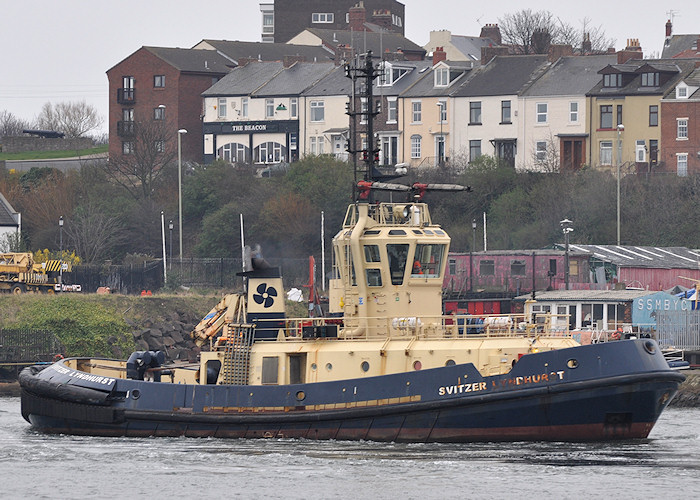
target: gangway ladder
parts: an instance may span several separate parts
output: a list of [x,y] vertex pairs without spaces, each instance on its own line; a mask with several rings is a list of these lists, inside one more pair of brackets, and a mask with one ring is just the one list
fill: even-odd
[[250,324],[228,324],[227,340],[224,349],[224,357],[222,366],[223,384],[242,385],[248,385],[250,355],[254,334],[255,326]]

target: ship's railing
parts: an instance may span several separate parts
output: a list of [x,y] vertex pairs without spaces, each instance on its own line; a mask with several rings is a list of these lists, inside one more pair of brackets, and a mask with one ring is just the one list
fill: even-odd
[[345,340],[399,338],[438,339],[474,338],[540,336],[572,337],[568,327],[568,315],[561,315],[546,313],[527,315],[521,314],[497,315],[458,315],[381,318],[372,317],[334,318],[294,318],[286,320],[286,326],[283,332],[285,338],[291,340],[324,338]]
[[[368,216],[381,225],[404,225],[431,226],[432,222],[427,204],[423,203],[387,203],[383,202],[378,204],[370,204],[368,207]],[[359,219],[359,212],[356,205],[349,205],[344,222],[344,227],[348,228],[356,225]]]

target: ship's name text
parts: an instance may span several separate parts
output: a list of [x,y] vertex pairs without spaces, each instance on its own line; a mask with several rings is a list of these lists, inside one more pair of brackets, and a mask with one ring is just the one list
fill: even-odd
[[475,392],[481,391],[486,389],[486,382],[475,382],[475,383],[452,385],[450,386],[445,386],[439,387],[438,392],[440,396],[448,395],[452,395],[464,393]]
[[114,378],[107,377],[80,372],[72,370],[60,365],[55,364],[50,367],[51,368],[59,373],[70,376],[70,377],[100,384],[107,385],[111,384],[115,382]]

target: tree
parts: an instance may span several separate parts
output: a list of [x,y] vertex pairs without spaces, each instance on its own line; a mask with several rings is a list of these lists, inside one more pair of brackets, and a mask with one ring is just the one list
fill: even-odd
[[32,128],[29,122],[16,117],[11,113],[5,110],[0,111],[0,137],[18,136],[22,134],[25,129]]
[[582,52],[589,52],[583,48],[584,41],[590,42],[590,52],[595,53],[605,53],[609,47],[614,47],[615,40],[607,36],[602,26],[592,26],[590,18],[587,17],[579,21],[581,26],[580,28],[576,28],[571,24],[560,22],[558,34],[557,43],[568,44],[575,48],[581,48]]
[[83,137],[90,132],[99,128],[104,122],[104,118],[100,116],[95,108],[84,101],[78,101],[76,102],[62,102],[55,105],[49,102],[45,103],[36,120],[39,128],[63,132],[68,138]]
[[67,221],[64,230],[70,246],[82,259],[86,263],[93,263],[101,260],[116,246],[125,240],[126,236],[123,230],[123,226],[118,217],[105,214],[93,203],[89,202],[84,205],[77,207],[72,217]]
[[177,154],[174,145],[173,134],[163,121],[142,121],[133,123],[133,140],[128,142],[130,150],[121,155],[110,158],[103,166],[105,173],[115,182],[124,188],[136,200],[150,200],[153,195],[157,182],[168,166],[173,164]]
[[[524,54],[547,53],[550,41],[556,39],[558,31],[558,22],[550,11],[540,11],[534,12],[530,9],[524,9],[514,14],[507,14],[498,20],[503,44],[511,46],[516,53]],[[541,38],[548,38],[545,44]],[[535,38],[533,46],[533,35]]]

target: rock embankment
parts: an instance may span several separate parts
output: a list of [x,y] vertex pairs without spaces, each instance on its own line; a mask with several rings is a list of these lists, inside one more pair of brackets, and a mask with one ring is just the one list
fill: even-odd
[[671,402],[669,406],[676,407],[700,407],[700,370],[694,370],[685,372],[686,380],[682,383],[676,396]]
[[166,358],[172,360],[196,361],[199,348],[195,345],[190,333],[199,322],[201,318],[191,313],[185,312],[172,311],[161,317],[146,317],[139,321],[127,318],[125,320],[132,330],[133,338],[138,350],[161,350],[166,354]]

